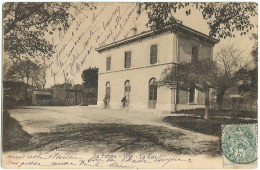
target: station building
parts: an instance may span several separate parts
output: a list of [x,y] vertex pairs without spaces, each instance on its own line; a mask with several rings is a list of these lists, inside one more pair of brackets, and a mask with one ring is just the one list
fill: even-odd
[[134,34],[130,37],[105,45],[96,49],[100,55],[100,59],[98,83],[98,105],[101,106],[105,95],[107,95],[110,108],[119,108],[122,97],[126,95],[128,108],[135,110],[173,113],[178,110],[200,108],[204,107],[204,94],[196,89],[190,89],[190,91],[184,91],[177,88],[162,87],[158,87],[157,84],[161,77],[164,69],[170,66],[175,65],[181,62],[192,62],[209,58],[213,59],[213,47],[218,41],[218,40],[195,30],[180,24],[169,26],[161,30],[151,30],[137,34],[136,28],[134,30]]

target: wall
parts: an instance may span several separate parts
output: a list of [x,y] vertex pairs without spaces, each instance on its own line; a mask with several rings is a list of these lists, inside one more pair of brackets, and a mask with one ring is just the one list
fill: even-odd
[[[106,90],[105,88],[108,81],[110,82],[111,89],[110,104],[110,108],[118,108],[124,95],[124,84],[126,80],[130,80],[131,86],[130,102],[130,106],[134,109],[148,109],[149,89],[149,80],[154,77],[158,81],[164,68],[170,66],[172,62],[176,62],[176,38],[174,34],[168,32],[163,34],[152,37],[126,45],[116,48],[111,49],[107,51],[101,53],[100,58],[101,56],[99,69],[98,98],[98,105],[102,105]],[[157,88],[157,101],[156,108],[159,110],[171,110],[171,98],[172,92],[169,88],[163,87]],[[150,45],[158,44],[157,63],[153,64],[150,64]],[[131,51],[131,67],[126,69],[124,67],[124,59],[125,51]],[[111,55],[111,69],[108,71],[106,71],[106,58]]]
[[99,71],[100,73],[109,72],[107,71],[106,70],[106,58],[111,55],[111,67],[110,71],[113,71],[124,70],[124,56],[126,51],[131,51],[131,68],[136,68],[141,67],[150,66],[150,46],[156,44],[158,45],[158,53],[157,64],[172,62],[174,61],[173,57],[175,54],[172,47],[176,48],[175,41],[173,41],[175,35],[168,32],[154,37],[147,38],[143,40],[134,42],[128,45],[121,46],[117,48],[115,48],[102,52],[100,56],[100,62]]
[[[198,60],[201,60],[209,58],[213,59],[213,45],[207,43],[190,36],[187,36],[179,32],[178,37],[178,51],[179,49],[178,56],[179,62],[185,62],[189,63],[191,62],[192,50],[192,46],[198,46]],[[178,110],[181,108],[182,109],[195,108],[199,107],[203,107],[203,106],[205,102],[205,94],[201,92],[196,90],[196,95],[195,104],[189,105],[188,100],[188,92],[183,90],[179,90],[178,93],[178,101],[179,105]],[[186,104],[186,108],[185,107]]]
[[182,34],[178,34],[178,46],[179,54],[178,59],[179,57],[179,62],[191,62],[192,48],[192,46],[198,46],[198,60],[200,60],[208,58],[213,58],[213,47],[212,45],[197,39],[196,38],[188,37]]
[[[137,109],[143,109],[148,108],[149,86],[149,82],[151,78],[155,78],[159,81],[161,74],[162,70],[171,64],[167,64],[165,65],[159,65],[152,67],[148,67],[139,69],[135,69],[124,71],[108,73],[99,75],[98,103],[99,106],[103,103],[103,99],[105,95],[106,88],[106,84],[109,80],[111,88],[110,107],[113,108],[118,108],[124,95],[124,84],[126,80],[130,80],[131,86],[130,103],[130,107]],[[172,92],[169,88],[165,87],[158,87],[157,92],[157,103],[156,108],[160,110],[171,110],[171,98]]]

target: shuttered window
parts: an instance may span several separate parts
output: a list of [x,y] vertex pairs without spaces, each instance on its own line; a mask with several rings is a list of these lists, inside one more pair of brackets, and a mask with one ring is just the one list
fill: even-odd
[[191,86],[189,90],[189,103],[194,103],[195,101],[195,86]]
[[107,71],[111,69],[111,57],[107,57],[106,62],[106,69]]
[[197,46],[193,46],[192,49],[192,56],[191,61],[192,63],[197,62],[198,54],[198,47]]
[[126,53],[125,51],[125,68],[130,68],[131,66],[131,51],[127,51]]
[[150,64],[154,64],[157,63],[157,45],[152,45],[150,48]]

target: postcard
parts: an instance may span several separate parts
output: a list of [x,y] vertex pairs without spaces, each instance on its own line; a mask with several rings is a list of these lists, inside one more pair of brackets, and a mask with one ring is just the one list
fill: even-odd
[[258,155],[258,117],[257,113],[258,63],[258,4],[253,2],[49,2],[4,2],[2,6],[2,124],[2,141],[1,164],[2,168],[27,169],[190,169],[233,169],[256,168]]

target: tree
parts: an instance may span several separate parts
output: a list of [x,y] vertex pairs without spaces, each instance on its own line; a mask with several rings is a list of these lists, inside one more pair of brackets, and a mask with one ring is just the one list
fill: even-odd
[[255,67],[258,67],[258,33],[253,33],[251,39],[253,39],[255,42],[253,48],[251,52],[251,54],[253,57],[255,65]]
[[235,74],[235,77],[238,84],[238,89],[239,91],[242,95],[247,97],[252,100],[256,100],[258,96],[258,33],[254,33],[253,35],[252,33],[252,38],[255,42],[251,52],[251,56],[253,57],[254,63],[254,68],[249,68],[244,66],[244,67],[239,69]]
[[145,25],[153,29],[160,29],[166,26],[177,23],[181,24],[182,22],[175,18],[174,15],[178,10],[183,10],[187,16],[191,14],[192,10],[198,10],[202,13],[203,19],[205,19],[210,29],[209,34],[210,36],[218,38],[235,37],[234,31],[239,31],[243,35],[253,28],[254,26],[251,22],[251,18],[257,15],[257,3],[249,2],[191,2],[193,3],[185,2],[156,2],[158,3],[150,2],[137,3],[138,9],[137,13],[140,14],[143,12],[146,12],[148,16],[148,23]]
[[37,70],[35,70],[32,74],[32,82],[34,83],[38,90],[44,90],[46,82],[46,76],[48,65],[44,64],[40,64]]
[[83,85],[87,88],[92,89],[97,89],[98,87],[98,68],[94,67],[95,68],[88,67],[90,68],[86,69],[83,71],[81,76],[83,81]]
[[199,61],[192,63],[180,63],[174,66],[166,68],[163,72],[162,74],[162,78],[159,82],[159,86],[169,86],[167,87],[177,86],[177,88],[188,91],[191,87],[195,87],[196,89],[205,93],[205,114],[204,118],[206,119],[208,118],[209,110],[209,95],[210,89],[214,87],[215,85],[215,78],[217,75],[217,66],[215,62],[210,59]]
[[[25,54],[30,56],[30,58],[35,58],[41,54],[47,54],[49,55],[41,55],[48,58],[51,54],[52,50],[52,45],[45,37],[45,33],[52,34],[56,30],[68,29],[70,25],[70,21],[75,19],[73,15],[70,13],[70,9],[73,8],[79,11],[73,3],[65,2],[8,2],[3,4],[3,24],[4,46],[4,50],[8,55],[12,59],[21,59]],[[92,9],[91,3],[80,3],[83,5]]]
[[20,99],[24,100],[24,89],[26,85],[24,82],[8,81],[3,80],[3,105],[4,109],[6,108],[13,107],[15,105],[19,104],[23,104]]
[[81,76],[83,81],[83,85],[85,86],[85,96],[88,104],[96,104],[97,100],[98,84],[98,68],[94,67],[95,68],[88,67],[90,68],[86,69],[83,71]]
[[218,75],[216,78],[216,84],[214,89],[216,94],[217,109],[221,109],[224,96],[227,90],[233,87],[233,86],[237,86],[236,81],[235,75],[236,71],[238,71],[241,66],[241,55],[242,55],[244,51],[240,50],[239,49],[234,47],[234,45],[228,45],[220,48],[218,52],[216,53],[215,58],[216,63],[217,61],[218,67]]
[[13,64],[8,70],[7,75],[7,79],[9,80],[25,82],[26,85],[24,89],[25,91],[25,101],[27,105],[28,103],[28,91],[29,83],[30,79],[32,82],[32,78],[34,73],[35,72],[39,70],[39,66],[35,63],[29,60],[21,60],[23,61],[18,61],[13,63]]
[[242,68],[238,70],[235,75],[236,79],[237,79],[238,87],[239,92],[245,97],[247,97],[252,100],[256,100],[258,96],[258,69],[256,68],[250,69]]

